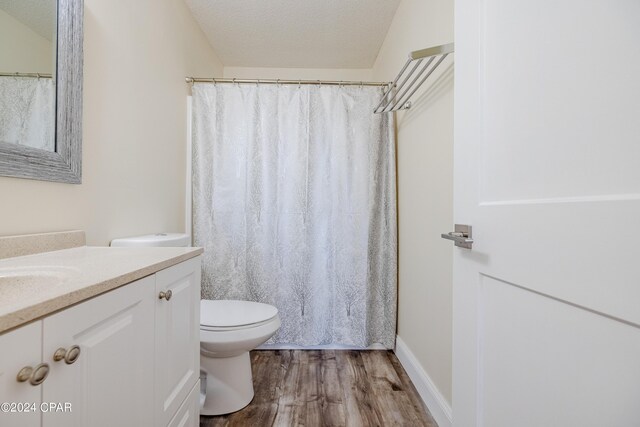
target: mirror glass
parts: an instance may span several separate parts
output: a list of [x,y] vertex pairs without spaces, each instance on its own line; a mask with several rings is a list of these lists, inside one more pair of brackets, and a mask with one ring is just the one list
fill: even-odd
[[19,145],[54,152],[56,151],[55,109],[56,103],[56,0],[0,0],[0,142]]

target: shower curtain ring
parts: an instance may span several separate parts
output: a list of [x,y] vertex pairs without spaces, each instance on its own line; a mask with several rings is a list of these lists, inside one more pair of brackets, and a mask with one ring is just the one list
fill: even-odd
[[233,84],[236,85],[236,78],[233,78],[232,81]]
[[276,82],[276,86],[279,87],[280,87],[280,79],[277,79]]
[[299,80],[298,83],[298,89],[302,88],[301,87],[301,80]]
[[363,87],[363,83],[364,82],[360,81],[360,89],[364,88]]
[[257,79],[256,82],[256,87],[258,87],[260,83],[260,79]]

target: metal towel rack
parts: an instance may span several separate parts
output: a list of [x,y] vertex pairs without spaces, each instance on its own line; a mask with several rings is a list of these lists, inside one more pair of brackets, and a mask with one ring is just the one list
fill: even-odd
[[[454,43],[442,45],[411,52],[407,61],[392,83],[384,94],[378,106],[374,110],[374,114],[387,113],[410,108],[411,104],[410,99],[420,87],[443,61],[449,54],[454,52]],[[415,75],[407,86],[407,82]],[[398,83],[402,77],[402,83]],[[413,63],[413,67],[408,67]]]

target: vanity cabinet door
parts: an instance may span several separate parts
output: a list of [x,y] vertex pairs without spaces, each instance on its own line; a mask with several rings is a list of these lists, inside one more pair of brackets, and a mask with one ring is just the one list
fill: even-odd
[[167,426],[199,378],[199,359],[200,283],[201,275],[200,256],[184,262],[156,273],[156,289],[155,378],[156,426]]
[[[155,277],[150,276],[101,295],[43,319],[43,358],[51,367],[50,375],[43,388],[43,401],[57,403],[63,405],[43,414],[43,427],[74,427],[153,426],[153,376]],[[54,354],[61,349],[58,354],[63,356],[62,360],[54,361]],[[79,346],[80,354],[73,351],[73,346]],[[70,405],[71,412],[66,411],[65,404]]]
[[[46,371],[46,366],[41,365],[42,347],[41,335],[42,331],[42,321],[37,321],[7,333],[0,335],[0,402],[3,406],[0,412],[0,426],[25,427],[35,427],[40,426],[41,418],[40,406],[41,402],[41,391],[42,385],[38,385]],[[23,376],[18,381],[18,374],[22,371]],[[31,371],[22,369],[31,367]],[[38,370],[34,375],[34,369]]]
[[200,382],[197,382],[167,427],[199,427],[200,397]]

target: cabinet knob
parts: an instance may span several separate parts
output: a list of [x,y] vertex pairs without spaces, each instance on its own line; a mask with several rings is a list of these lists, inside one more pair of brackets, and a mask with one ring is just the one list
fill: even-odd
[[18,382],[24,382],[29,381],[30,385],[36,386],[44,382],[47,377],[49,373],[49,365],[46,363],[41,363],[34,368],[30,366],[26,366],[19,371],[16,378]]
[[159,299],[164,299],[167,301],[169,301],[170,300],[172,296],[172,291],[170,290],[165,291],[161,291],[159,294]]
[[64,348],[58,348],[55,352],[53,356],[53,360],[57,362],[64,360],[66,364],[73,364],[79,357],[81,350],[78,345],[72,345],[68,350]]

